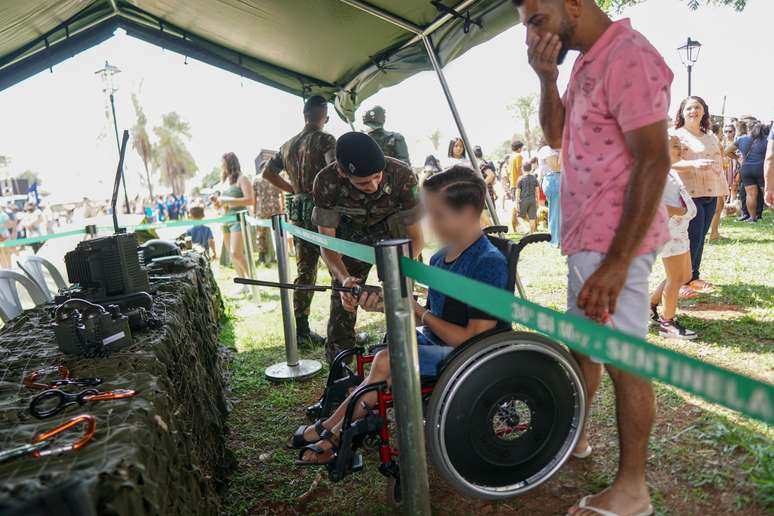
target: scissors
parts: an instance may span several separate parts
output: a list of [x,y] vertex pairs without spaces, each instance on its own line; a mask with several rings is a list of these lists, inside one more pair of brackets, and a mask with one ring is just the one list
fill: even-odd
[[[77,379],[71,377],[68,369],[62,365],[50,366],[33,371],[23,378],[23,383],[27,388],[37,390],[47,390],[66,386],[93,387],[102,383],[102,378],[91,378]],[[38,382],[39,378],[45,375],[49,375],[56,372],[59,374],[60,378],[47,383]]]
[[30,411],[33,416],[39,419],[47,418],[58,414],[71,405],[83,405],[89,402],[128,398],[136,395],[137,391],[126,389],[119,389],[111,391],[101,391],[91,388],[77,393],[68,393],[58,389],[49,389],[36,396],[30,403]]
[[[0,463],[30,454],[35,457],[39,457],[56,454],[79,449],[92,439],[96,429],[96,419],[90,415],[79,415],[48,431],[38,434],[31,443],[7,450],[0,453]],[[86,428],[82,437],[75,442],[70,444],[54,448],[48,449],[52,442],[53,437],[76,426],[81,423],[86,423]]]

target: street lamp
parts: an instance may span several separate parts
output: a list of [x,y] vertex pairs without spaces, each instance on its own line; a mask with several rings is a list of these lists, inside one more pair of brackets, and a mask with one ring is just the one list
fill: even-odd
[[[106,59],[104,67],[94,73],[100,75],[103,85],[103,93],[107,94],[110,102],[114,128],[117,147],[119,154],[121,145],[118,131],[115,107],[114,94],[118,89],[114,86],[113,77],[122,71],[117,67],[109,64]],[[125,200],[125,208],[127,215],[131,211],[130,209],[125,179],[124,171],[122,167],[121,174]]]
[[688,37],[687,39],[687,43],[677,49],[680,55],[683,65],[687,67],[688,75],[688,96],[691,96],[691,77],[693,65],[697,62],[701,48],[701,43]]

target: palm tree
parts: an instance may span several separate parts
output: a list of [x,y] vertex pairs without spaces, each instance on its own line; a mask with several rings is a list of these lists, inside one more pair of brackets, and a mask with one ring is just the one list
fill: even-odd
[[431,143],[436,153],[440,146],[442,135],[439,129],[435,129],[431,134],[427,136]]
[[137,117],[135,123],[131,129],[132,137],[132,147],[141,156],[145,170],[146,176],[144,180],[149,190],[150,199],[154,199],[153,186],[151,178],[151,171],[150,169],[153,164],[153,149],[146,128],[147,122],[147,118],[140,104],[136,94],[132,92],[131,100]]
[[512,112],[515,116],[523,122],[524,126],[524,132],[525,144],[529,152],[535,145],[535,136],[531,128],[531,122],[537,113],[537,96],[533,94],[516,98],[512,103],[507,106],[507,109]]
[[160,172],[160,181],[162,185],[171,187],[174,194],[179,196],[185,192],[185,181],[196,174],[198,168],[187,146],[187,142],[191,139],[190,124],[182,119],[176,112],[171,112],[162,116],[162,125],[152,129],[158,140],[153,147],[153,162]]

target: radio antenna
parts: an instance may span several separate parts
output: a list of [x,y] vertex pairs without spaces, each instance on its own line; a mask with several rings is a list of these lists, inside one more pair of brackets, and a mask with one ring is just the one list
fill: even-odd
[[120,147],[120,152],[118,165],[114,185],[111,203],[112,214],[115,234],[123,233],[126,230],[119,228],[116,208],[121,178],[123,174],[123,166],[126,149],[129,137],[129,133],[128,130],[124,130]]

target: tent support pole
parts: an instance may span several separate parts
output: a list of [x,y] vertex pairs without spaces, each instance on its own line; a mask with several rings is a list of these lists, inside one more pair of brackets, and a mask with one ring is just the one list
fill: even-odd
[[[423,36],[422,40],[425,46],[431,64],[437,75],[451,112],[465,147],[466,151],[474,170],[480,171],[480,165],[474,153],[473,147],[469,139],[463,124],[450,90],[430,37]],[[487,207],[491,217],[492,224],[496,226],[500,225],[499,217],[497,213],[496,206],[487,189],[485,198]]]

